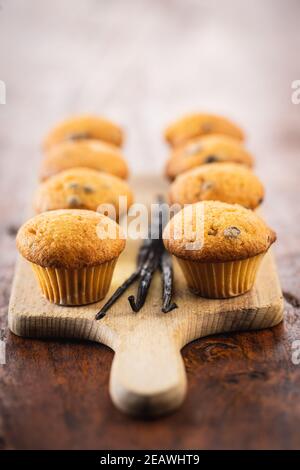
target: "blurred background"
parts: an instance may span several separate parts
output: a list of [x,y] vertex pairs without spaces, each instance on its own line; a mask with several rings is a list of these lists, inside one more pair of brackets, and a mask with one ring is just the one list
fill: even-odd
[[[279,263],[282,286],[294,295],[299,292],[299,269],[300,207],[299,201],[300,139],[300,104],[292,104],[292,82],[300,78],[299,60],[300,40],[300,0],[127,0],[0,0],[0,79],[6,83],[6,105],[0,104],[0,172],[1,198],[0,249],[1,253],[0,276],[0,326],[5,323],[15,256],[15,232],[28,213],[32,193],[37,181],[37,169],[41,158],[40,143],[46,132],[59,121],[73,114],[94,113],[108,117],[125,128],[126,134],[125,154],[133,174],[161,173],[169,150],[162,140],[162,131],[169,122],[188,112],[205,111],[223,114],[237,122],[247,133],[247,146],[256,158],[256,171],[265,184],[267,196],[263,206],[266,219],[277,232],[280,240],[275,247]],[[277,425],[286,422],[284,406],[289,407],[289,421],[294,418],[293,405],[279,396],[268,421],[272,431],[288,435],[285,426]],[[121,418],[108,406],[107,424],[111,422],[135,443],[140,439],[134,425],[131,435],[126,418]],[[165,436],[175,434],[176,445],[181,445],[184,434],[176,435],[182,416],[179,412],[172,421],[165,421]],[[201,426],[204,415],[195,413],[190,400],[182,412],[191,426]],[[200,352],[187,372],[195,378],[202,365]],[[286,368],[282,357],[290,356],[278,345],[278,353],[271,356],[282,363],[282,377]],[[262,428],[260,444],[272,446],[273,436]],[[219,421],[211,442],[226,442],[226,432],[219,434]],[[245,445],[253,439],[256,446],[254,433],[244,431]],[[227,406],[225,414],[230,422],[239,421],[239,413],[231,417]],[[7,409],[13,408],[13,395],[6,393]],[[147,439],[161,438],[148,426]],[[288,447],[296,443],[296,432],[293,441],[273,441]],[[194,403],[198,400],[199,388],[194,387]],[[271,416],[278,408],[278,423]],[[291,305],[296,307],[297,298],[292,296]],[[295,330],[291,312],[290,331]],[[203,385],[200,370],[198,387]],[[257,355],[259,364],[262,347]]]
[[[160,135],[166,124],[183,113],[195,110],[209,110],[227,115],[242,125],[247,131],[253,151],[265,147],[265,151],[257,155],[258,160],[265,158],[271,145],[277,150],[272,156],[272,163],[276,165],[280,154],[280,146],[288,138],[291,146],[299,144],[299,108],[291,103],[291,82],[299,77],[299,56],[300,37],[299,26],[300,2],[296,0],[257,0],[250,2],[239,0],[109,0],[86,0],[82,1],[62,0],[1,0],[0,21],[0,79],[5,81],[7,88],[7,105],[0,107],[1,164],[5,160],[6,172],[13,167],[21,153],[26,161],[23,171],[24,180],[32,174],[40,157],[39,150],[40,142],[45,132],[58,121],[74,113],[91,112],[110,117],[125,127],[127,136],[126,153],[133,172],[160,171],[166,152]],[[4,156],[10,153],[8,162]]]
[[[161,172],[168,152],[162,140],[162,132],[166,124],[187,112],[201,110],[223,114],[234,120],[246,130],[248,137],[248,146],[257,159],[257,171],[268,187],[266,205],[270,201],[273,191],[282,191],[281,176],[289,162],[293,159],[295,183],[299,173],[300,159],[295,157],[299,150],[300,138],[300,105],[291,104],[292,82],[299,78],[299,62],[300,32],[299,28],[300,4],[299,0],[255,0],[251,2],[240,0],[86,0],[82,1],[62,0],[0,0],[0,79],[6,83],[6,105],[0,105],[0,170],[2,199],[1,205],[6,205],[12,191],[17,192],[17,207],[22,210],[28,205],[36,180],[37,168],[41,157],[40,144],[45,133],[60,120],[75,113],[96,113],[110,118],[124,127],[126,132],[125,151],[132,173]],[[288,216],[281,206],[282,218]]]

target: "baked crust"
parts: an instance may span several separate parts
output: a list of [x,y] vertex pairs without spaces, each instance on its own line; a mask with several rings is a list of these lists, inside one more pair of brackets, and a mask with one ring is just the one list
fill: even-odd
[[164,135],[167,142],[174,147],[196,137],[208,134],[222,134],[227,135],[239,140],[245,140],[245,135],[241,128],[225,117],[213,114],[199,113],[192,114],[188,114],[177,120],[166,128]]
[[48,133],[44,140],[43,145],[44,150],[47,150],[59,143],[66,140],[78,140],[82,138],[97,139],[119,146],[121,146],[123,142],[123,133],[120,127],[108,120],[97,116],[89,115],[82,115],[69,118],[61,122]]
[[124,196],[127,202],[127,208],[129,208],[133,201],[133,194],[128,184],[123,180],[113,175],[82,167],[77,167],[58,173],[39,185],[34,196],[33,206],[36,213],[53,210],[62,209],[73,209],[73,208],[97,211],[98,206],[102,204],[111,204],[115,207],[117,215],[121,215],[121,209],[119,205],[119,197]]
[[[19,230],[17,236],[17,247],[22,256],[31,262],[43,267],[55,268],[76,269],[98,265],[118,257],[123,250],[126,243],[119,225],[109,218],[101,214],[91,211],[76,209],[72,210],[61,210],[44,212],[27,221]],[[109,235],[105,238],[105,233]]]
[[[168,251],[180,258],[195,260],[202,262],[222,262],[246,259],[267,251],[270,246],[276,239],[276,235],[256,213],[237,204],[229,204],[217,201],[205,201],[187,206],[177,213],[166,226],[163,236],[165,246]],[[203,232],[203,245],[201,236]],[[203,226],[205,231],[200,231]]]
[[264,188],[259,178],[249,169],[242,165],[230,163],[217,163],[213,164],[208,164],[200,166],[179,175],[171,185],[169,191],[169,203],[190,204],[205,200],[216,200],[233,204],[236,203],[250,209],[255,209],[263,201],[264,193]]
[[250,153],[245,148],[242,143],[231,137],[219,135],[208,135],[206,136],[198,137],[185,144],[178,147],[173,150],[166,164],[165,171],[166,176],[171,180],[172,180],[181,173],[201,165],[206,164],[227,162],[238,163],[252,168],[254,159]]
[[123,179],[128,178],[128,166],[123,156],[117,147],[95,140],[84,140],[75,141],[66,141],[59,144],[47,151],[45,159],[42,161],[40,169],[40,179],[45,180],[53,175],[65,170],[76,167],[85,167],[111,174]]

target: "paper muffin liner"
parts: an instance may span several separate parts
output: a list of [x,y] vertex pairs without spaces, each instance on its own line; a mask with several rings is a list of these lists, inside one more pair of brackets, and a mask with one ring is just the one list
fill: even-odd
[[78,305],[83,305],[96,302],[104,298],[108,291],[110,286],[113,273],[117,260],[117,258],[93,267],[87,267],[80,269],[45,268],[30,262],[43,294],[49,301],[56,304],[73,306]]
[[203,263],[196,261],[183,259],[176,257],[183,272],[189,287],[194,293],[207,298],[228,298],[240,295],[250,290],[254,284],[258,268],[265,253],[263,253],[253,257],[242,260],[214,263]]

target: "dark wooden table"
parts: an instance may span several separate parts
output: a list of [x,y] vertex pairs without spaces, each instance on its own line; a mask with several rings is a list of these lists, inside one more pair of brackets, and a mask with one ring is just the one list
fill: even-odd
[[[1,60],[0,79],[5,81],[7,89],[7,105],[0,105],[0,171],[1,183],[0,222],[0,306],[2,337],[6,341],[7,364],[0,366],[0,449],[126,448],[271,449],[300,448],[300,366],[292,363],[293,341],[300,340],[300,248],[299,152],[300,146],[300,105],[291,104],[292,81],[299,78],[299,1],[291,1],[208,2],[186,0],[105,2],[37,1],[19,2],[2,0],[0,14],[0,44]],[[123,123],[128,133],[126,152],[133,173],[161,172],[166,150],[159,136],[165,123],[182,113],[194,109],[207,109],[228,115],[242,123],[249,133],[248,145],[257,159],[257,171],[265,183],[267,194],[264,210],[268,221],[278,232],[276,254],[286,303],[284,323],[265,331],[214,336],[195,342],[184,349],[183,354],[188,374],[188,394],[186,402],[176,413],[153,421],[134,420],[123,415],[113,407],[108,395],[108,381],[113,353],[105,346],[69,341],[42,341],[18,338],[7,331],[7,311],[16,252],[14,239],[17,228],[25,218],[36,179],[40,140],[49,127],[66,115],[83,111],[98,112]]]

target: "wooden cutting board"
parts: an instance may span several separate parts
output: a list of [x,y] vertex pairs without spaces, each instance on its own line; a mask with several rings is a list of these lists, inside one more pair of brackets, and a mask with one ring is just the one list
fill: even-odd
[[[30,267],[26,261],[18,259],[9,308],[9,327],[14,334],[26,337],[76,338],[104,343],[115,351],[109,385],[111,397],[116,406],[123,411],[132,415],[153,416],[165,413],[175,409],[183,402],[186,392],[186,374],[180,351],[188,343],[196,339],[209,335],[226,332],[267,328],[277,324],[283,319],[283,298],[272,253],[270,250],[262,262],[255,285],[251,292],[233,299],[219,300],[210,300],[198,297],[190,293],[179,268],[175,262],[175,300],[179,308],[167,314],[161,313],[161,280],[158,272],[153,281],[145,306],[137,315],[131,311],[127,298],[131,293],[136,294],[136,284],[112,307],[105,318],[95,321],[95,315],[105,301],[86,306],[76,307],[62,307],[50,303],[42,297]],[[109,296],[135,268],[135,259],[139,243],[130,240],[116,267]],[[154,200],[156,193],[165,190],[164,183],[157,179],[146,178],[133,182],[137,200],[142,202]]]

